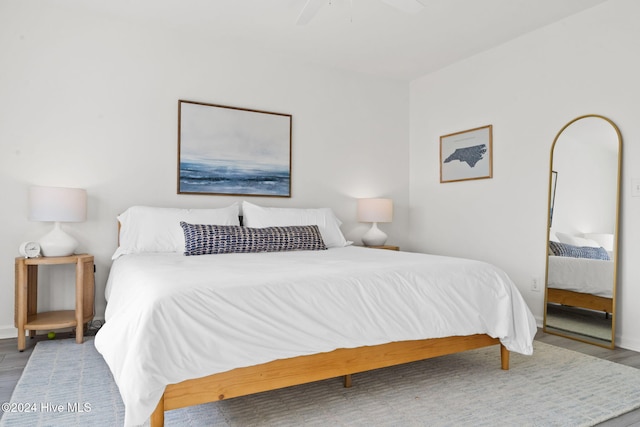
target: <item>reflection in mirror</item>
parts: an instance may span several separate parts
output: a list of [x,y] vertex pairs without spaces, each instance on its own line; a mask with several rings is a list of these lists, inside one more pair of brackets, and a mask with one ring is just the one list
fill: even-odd
[[576,118],[561,129],[554,141],[551,152],[551,167],[549,172],[548,239],[544,326],[545,332],[556,334],[610,348],[614,348],[616,278],[619,191],[622,139],[617,126],[607,118],[595,114]]

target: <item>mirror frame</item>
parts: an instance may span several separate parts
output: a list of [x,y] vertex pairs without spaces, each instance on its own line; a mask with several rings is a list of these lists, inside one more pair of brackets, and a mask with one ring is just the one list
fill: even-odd
[[[611,120],[604,116],[596,114],[587,114],[575,118],[562,127],[555,137],[551,147],[550,156],[548,178],[548,201],[546,214],[547,218],[547,227],[545,247],[546,248],[545,267],[545,282],[543,332],[556,335],[606,348],[615,348],[615,337],[617,314],[617,280],[619,253],[619,236],[620,196],[622,169],[622,135],[617,125]],[[552,200],[553,168],[553,155],[556,144],[563,132],[571,125],[585,118],[596,118],[604,120],[612,126],[615,131],[618,138],[618,156],[615,218],[614,241],[615,258],[614,256],[613,279],[612,306],[611,343],[610,345],[568,334],[564,334],[555,330],[549,330],[547,327],[548,285],[549,267],[549,243],[551,228],[551,217],[550,212]]]

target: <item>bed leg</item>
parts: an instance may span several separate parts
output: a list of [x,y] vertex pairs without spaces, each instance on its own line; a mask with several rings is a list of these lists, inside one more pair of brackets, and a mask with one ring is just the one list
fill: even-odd
[[510,352],[506,348],[504,345],[500,344],[501,358],[501,368],[504,370],[509,370],[509,362]]
[[164,394],[160,399],[156,408],[152,414],[150,418],[150,427],[164,427]]
[[348,375],[344,375],[344,379],[343,384],[344,384],[344,388],[350,388],[352,385],[352,379],[351,374],[346,374]]

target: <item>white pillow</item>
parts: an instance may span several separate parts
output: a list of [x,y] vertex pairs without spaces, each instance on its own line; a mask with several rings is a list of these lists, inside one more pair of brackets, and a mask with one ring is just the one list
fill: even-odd
[[152,252],[185,252],[185,242],[184,233],[180,225],[181,220],[192,224],[233,225],[239,225],[239,203],[237,202],[228,207],[216,209],[196,209],[162,208],[139,206],[133,206],[117,217],[120,223],[119,246],[111,259],[115,259],[124,254]]
[[615,240],[615,235],[612,233],[586,233],[581,236],[587,239],[590,239],[596,242],[602,247],[609,252],[613,252]]
[[242,206],[243,218],[243,224],[248,227],[259,228],[278,226],[313,225],[317,225],[319,229],[325,244],[328,248],[335,247],[343,247],[352,243],[346,240],[340,229],[341,221],[338,219],[330,208],[307,209],[295,208],[270,208],[258,206],[243,200]]
[[594,247],[599,248],[600,244],[593,240],[571,235],[566,233],[556,232],[556,235],[561,243],[567,244],[580,247]]

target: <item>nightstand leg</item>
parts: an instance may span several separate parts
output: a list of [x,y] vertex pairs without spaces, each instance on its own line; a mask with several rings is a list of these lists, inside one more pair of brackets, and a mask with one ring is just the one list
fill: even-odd
[[85,265],[79,258],[76,267],[76,287],[75,291],[76,297],[75,306],[76,328],[76,343],[83,344],[84,322],[83,320],[84,316],[83,312],[84,304],[83,292],[84,290],[84,271]]
[[24,351],[26,347],[26,339],[25,330],[19,328],[18,331],[18,342],[17,347],[20,352]]
[[17,346],[19,351],[23,351],[26,346],[25,325],[27,321],[27,267],[23,259],[16,259],[15,268],[15,325],[18,330],[18,341]]

